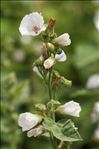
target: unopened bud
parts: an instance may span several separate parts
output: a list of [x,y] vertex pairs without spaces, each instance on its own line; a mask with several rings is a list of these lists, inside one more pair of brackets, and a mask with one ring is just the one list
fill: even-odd
[[70,87],[71,87],[72,83],[72,81],[68,80],[62,76],[61,79],[61,81],[65,86]]
[[44,60],[43,56],[40,56],[33,64],[32,66],[36,66],[35,65],[39,66],[43,64],[43,60]]
[[52,18],[51,18],[48,23],[48,27],[51,28],[53,28],[55,26],[56,20]]
[[50,52],[55,52],[55,46],[51,43],[46,44],[48,45],[48,50],[49,48]]

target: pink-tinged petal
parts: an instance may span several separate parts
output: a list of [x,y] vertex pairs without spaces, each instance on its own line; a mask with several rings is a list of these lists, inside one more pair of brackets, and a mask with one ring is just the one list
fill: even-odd
[[57,54],[55,55],[55,59],[60,62],[66,61],[67,58],[65,52],[63,50],[61,54]]
[[34,13],[30,13],[29,15],[24,16],[22,20],[20,25],[19,30],[22,35],[27,35],[36,36],[40,34],[40,33],[46,29],[45,27],[44,29],[44,20],[42,15],[37,12],[32,12]]
[[67,33],[65,33],[60,36],[56,38],[55,38],[54,42],[59,45],[63,46],[67,46],[71,44],[70,35]]

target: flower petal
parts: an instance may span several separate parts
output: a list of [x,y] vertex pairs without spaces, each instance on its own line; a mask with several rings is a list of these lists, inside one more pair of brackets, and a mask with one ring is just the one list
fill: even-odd
[[31,129],[31,130],[27,132],[27,136],[29,137],[33,137],[31,136],[36,137],[42,134],[44,129],[42,125],[39,125],[37,128],[33,129]]
[[69,101],[71,102],[68,102],[58,108],[57,111],[61,112],[60,113],[69,115],[79,117],[79,114],[81,110],[81,108],[79,104],[79,103],[73,101]]
[[43,78],[40,72],[39,71],[38,67],[36,65],[35,67],[34,65],[33,70],[39,77]]
[[35,36],[39,35],[43,30],[44,32],[44,20],[42,15],[37,12],[32,12],[34,13],[29,13],[31,14],[27,15],[24,17],[23,18],[20,25],[19,30],[22,35],[30,35]]
[[21,128],[22,126],[22,131],[26,131],[29,130],[34,127],[40,122],[42,121],[42,118],[39,116],[38,115],[27,112],[23,113],[19,115],[18,123]]
[[65,33],[60,36],[56,38],[54,39],[56,40],[54,40],[56,44],[58,44],[62,46],[67,46],[71,44],[71,41],[69,37],[71,36],[67,33]]
[[50,68],[54,65],[55,59],[51,57],[49,57],[49,58],[45,60],[43,66],[44,64],[45,69],[49,69]]
[[57,54],[55,55],[55,59],[60,62],[66,61],[67,58],[65,52],[63,50],[61,54]]

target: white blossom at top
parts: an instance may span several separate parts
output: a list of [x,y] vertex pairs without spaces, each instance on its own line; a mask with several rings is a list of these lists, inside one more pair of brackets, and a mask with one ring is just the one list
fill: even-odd
[[91,116],[92,121],[93,123],[99,121],[99,102],[95,102]]
[[43,78],[37,66],[35,66],[34,65],[33,70],[39,77]]
[[36,36],[40,34],[40,33],[46,29],[45,24],[44,26],[44,21],[43,17],[40,13],[36,12],[33,12],[29,14],[23,17],[23,18],[20,25],[19,30],[22,35],[29,35]]
[[55,59],[51,57],[49,57],[49,58],[45,60],[43,66],[44,64],[45,69],[49,69],[50,68],[54,65]]
[[26,131],[29,130],[34,127],[43,120],[42,119],[39,115],[38,117],[38,115],[27,112],[23,113],[19,115],[18,123],[21,128],[22,126],[22,131]]
[[92,75],[91,78],[90,76],[86,84],[86,86],[88,89],[92,89],[97,88],[99,87],[99,75],[98,74],[94,74],[96,75]]
[[63,114],[71,115],[72,116],[79,117],[79,114],[81,110],[81,108],[79,104],[79,103],[73,101],[69,101],[71,102],[68,102],[63,105],[58,107],[57,111]]
[[55,39],[54,41],[56,41],[54,42],[62,46],[67,46],[71,44],[70,35],[67,33],[65,33],[60,36],[56,38]]
[[37,128],[31,129],[31,130],[27,132],[27,136],[29,137],[33,137],[31,136],[36,137],[42,134],[44,130],[43,126],[41,125],[40,124]]
[[95,17],[94,18],[94,23],[97,30],[99,31],[99,9],[96,13]]
[[60,62],[66,61],[67,58],[65,52],[63,50],[61,54],[57,54],[55,55],[55,59]]

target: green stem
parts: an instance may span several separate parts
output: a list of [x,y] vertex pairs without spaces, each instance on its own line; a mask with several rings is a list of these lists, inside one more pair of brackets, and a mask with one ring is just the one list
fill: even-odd
[[67,149],[70,149],[70,143],[68,143]]
[[[52,78],[51,77],[52,69],[50,69],[49,72],[49,77],[48,86],[50,101],[53,97],[52,92]],[[50,138],[53,148],[53,149],[57,149],[56,142],[56,141],[52,133],[50,133]],[[55,114],[53,105],[52,104],[51,111],[51,117],[55,122]]]
[[49,70],[49,80],[48,84],[49,94],[50,99],[52,99],[52,95],[51,86],[51,72]]

